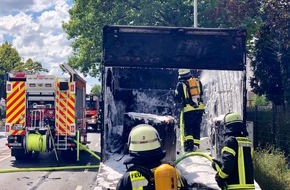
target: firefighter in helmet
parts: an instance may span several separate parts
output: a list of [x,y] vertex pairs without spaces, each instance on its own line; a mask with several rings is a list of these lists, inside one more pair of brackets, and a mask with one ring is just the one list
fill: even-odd
[[252,143],[247,136],[248,136],[248,133],[240,115],[236,112],[231,112],[226,114],[224,118],[224,122],[225,128],[224,133],[225,139],[222,146],[221,153],[221,161],[215,160],[215,158],[212,166],[217,171],[216,163],[220,168],[216,174],[215,179],[218,185],[221,189],[225,189],[229,190],[233,189],[237,189],[254,190],[255,188],[254,184],[253,167],[252,159],[253,153],[253,148]]
[[200,126],[202,121],[202,117],[204,112],[204,106],[202,96],[203,94],[201,81],[197,78],[195,78],[191,75],[191,71],[188,69],[178,69],[179,77],[179,81],[176,86],[175,93],[175,100],[177,104],[181,109],[180,114],[180,134],[182,147],[184,147],[184,152],[190,152],[195,150],[200,144]]
[[[161,149],[161,140],[158,133],[156,129],[150,125],[146,124],[139,124],[132,129],[129,135],[128,143],[129,151],[129,157],[123,162],[126,166],[127,170],[126,172],[119,181],[117,185],[117,190],[130,190],[141,189],[146,190],[163,189],[173,190],[171,187],[172,184],[164,184],[165,182],[163,177],[162,180],[158,180],[154,171],[157,171],[159,166],[163,164],[162,160],[166,155],[166,151]],[[186,190],[188,187],[186,180],[179,175],[180,183],[177,183],[178,180],[176,180],[175,189],[177,189],[178,184],[182,184],[180,189]],[[178,173],[174,168],[174,176]],[[171,169],[175,167],[170,165]],[[167,176],[170,173],[166,172]],[[166,188],[170,185],[170,188]],[[160,188],[156,188],[159,186]]]

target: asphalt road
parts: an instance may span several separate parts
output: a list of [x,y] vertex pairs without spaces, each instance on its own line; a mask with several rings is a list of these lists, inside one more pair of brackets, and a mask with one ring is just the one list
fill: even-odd
[[[54,152],[46,153],[42,153],[38,155],[33,155],[32,159],[24,161],[16,161],[15,158],[10,156],[10,149],[5,146],[6,138],[4,131],[4,127],[0,127],[0,185],[0,190],[97,190],[96,183],[98,169],[77,169],[73,170],[71,169],[56,171],[41,171],[19,172],[19,169],[32,168],[46,168],[72,166],[78,166],[99,165],[99,160],[92,156],[86,152],[81,152],[80,159],[78,162],[70,161],[66,161],[58,154],[59,159],[57,162]],[[89,149],[99,155],[100,153],[100,134],[96,133],[88,133],[88,139],[90,142],[88,145]],[[7,173],[1,173],[5,169],[13,170],[13,172]]]

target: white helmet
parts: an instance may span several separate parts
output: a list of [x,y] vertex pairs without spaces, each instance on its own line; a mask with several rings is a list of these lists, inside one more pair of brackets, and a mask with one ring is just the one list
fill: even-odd
[[160,148],[161,148],[160,138],[158,133],[156,129],[150,125],[146,124],[139,124],[132,129],[129,135],[129,151],[135,152],[146,151],[154,150]]
[[185,75],[190,74],[190,69],[179,69],[178,71],[179,75]]

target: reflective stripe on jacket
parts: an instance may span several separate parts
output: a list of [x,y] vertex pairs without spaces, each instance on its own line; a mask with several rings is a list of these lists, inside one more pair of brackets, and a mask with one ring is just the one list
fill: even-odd
[[143,190],[143,187],[148,185],[148,181],[140,172],[136,171],[130,171],[129,173],[132,186],[132,190]]

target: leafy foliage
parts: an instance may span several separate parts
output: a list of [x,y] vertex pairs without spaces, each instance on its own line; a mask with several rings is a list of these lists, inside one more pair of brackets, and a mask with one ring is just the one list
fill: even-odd
[[0,90],[0,98],[4,98],[6,96],[5,93],[6,93],[5,76],[6,72],[12,71],[14,67],[15,67],[21,63],[21,58],[16,49],[12,47],[12,45],[7,42],[4,42],[0,47]]
[[34,62],[30,57],[25,63],[18,64],[13,70],[18,71],[28,71],[32,74],[34,74],[38,73],[42,71],[43,72],[48,72],[48,70],[42,67],[42,64],[38,62]]
[[0,90],[0,98],[5,98],[6,96],[5,74],[12,71],[30,71],[30,73],[36,73],[40,71],[48,72],[48,70],[43,68],[40,62],[35,62],[31,59],[29,58],[26,62],[22,62],[19,54],[16,49],[12,47],[12,45],[7,42],[4,42],[0,47]]
[[96,94],[99,98],[101,94],[101,85],[97,84],[96,84],[92,87],[91,92],[92,94]]
[[251,80],[251,85],[256,93],[260,95],[265,95],[271,101],[278,105],[284,104],[286,98],[290,99],[289,92],[290,87],[288,83],[290,70],[289,69],[289,47],[290,43],[289,38],[290,18],[289,9],[290,4],[285,0],[280,1],[272,0],[262,0],[260,9],[261,11],[261,16],[263,23],[256,37],[258,38],[255,45],[252,64],[254,72],[254,76]]
[[254,54],[255,57],[252,62],[252,65],[254,73],[254,77],[251,78],[251,87],[253,88],[253,92],[259,95],[266,95],[267,99],[279,105],[283,103],[283,90],[282,86],[281,67],[278,55],[277,49],[277,45],[273,39],[269,30],[269,27],[263,27],[260,33],[259,38],[256,43],[256,50]]
[[21,58],[16,49],[12,47],[12,45],[7,42],[6,42],[0,46],[0,64],[1,62],[0,69],[0,75],[5,75],[5,73],[10,71],[14,69],[14,67],[15,67],[21,63]]
[[253,105],[256,106],[264,106],[269,105],[270,102],[269,101],[265,96],[261,96],[255,95],[253,99]]

